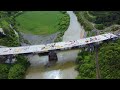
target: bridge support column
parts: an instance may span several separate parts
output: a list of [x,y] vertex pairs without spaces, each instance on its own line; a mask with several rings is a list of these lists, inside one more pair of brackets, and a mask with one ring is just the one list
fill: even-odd
[[58,61],[58,57],[57,56],[56,51],[49,51],[48,55],[48,59],[49,61],[46,66],[48,67],[53,65]]
[[50,51],[48,54],[49,58],[49,62],[53,61],[57,61],[58,60],[57,55],[55,51]]

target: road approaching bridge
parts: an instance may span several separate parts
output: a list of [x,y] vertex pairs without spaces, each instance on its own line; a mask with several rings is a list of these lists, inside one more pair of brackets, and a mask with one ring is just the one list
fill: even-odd
[[73,40],[65,42],[52,43],[44,45],[36,45],[26,46],[14,47],[10,47],[0,48],[0,55],[5,55],[16,54],[31,53],[35,53],[33,52],[40,53],[49,52],[51,50],[58,50],[58,49],[62,50],[75,47],[78,46],[85,46],[85,45],[97,42],[101,42],[102,41],[111,39],[116,38],[117,38],[117,36],[111,33],[106,33],[108,34],[103,34],[91,37],[81,39],[77,40]]

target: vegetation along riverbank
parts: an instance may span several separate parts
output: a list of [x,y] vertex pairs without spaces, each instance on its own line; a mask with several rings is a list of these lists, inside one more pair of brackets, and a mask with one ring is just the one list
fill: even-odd
[[[104,79],[119,79],[120,77],[120,73],[119,75],[120,69],[120,64],[119,66],[120,60],[120,41],[119,39],[113,42],[107,42],[99,45],[98,52],[98,60],[100,76],[99,78]],[[90,22],[88,23],[92,23],[96,32],[100,32],[97,34],[107,33],[109,32],[116,33],[116,34],[120,32],[119,19],[119,13],[117,10],[116,12],[112,11],[89,11],[81,12],[77,11],[77,14],[78,18],[82,18],[81,17],[80,15],[84,15],[84,17]],[[94,50],[93,52],[87,51],[86,51],[83,49],[81,49],[76,60],[76,64],[77,64],[76,70],[80,73],[79,74],[77,78],[78,79],[96,79],[96,74],[97,76],[96,69],[96,63],[95,59],[96,55],[96,51]],[[84,26],[88,25],[88,27],[89,27],[93,26],[91,24],[89,25],[85,23],[83,19],[82,20],[80,19],[81,25],[83,21],[84,22],[83,25],[86,31],[92,30],[87,34],[89,34],[88,36],[93,36],[93,35],[89,33],[91,33],[93,28],[87,28]],[[93,34],[96,35],[96,33]],[[80,13],[82,12],[82,14]]]
[[[20,32],[27,33],[29,33],[37,35],[49,35],[54,33],[59,32],[58,36],[55,41],[60,41],[62,36],[63,36],[64,32],[67,28],[69,24],[69,17],[65,11],[36,11],[32,12],[26,11],[1,11],[0,13],[0,17],[1,21],[0,22],[0,26],[3,30],[6,35],[3,39],[3,37],[0,37],[0,42],[1,46],[13,47],[17,46],[21,46],[23,43],[30,44],[29,41],[25,40],[22,36]],[[17,55],[13,56],[15,60],[14,63],[5,63],[5,62],[7,58],[6,56],[1,56],[0,59],[4,59],[0,61],[5,61],[1,63],[0,64],[0,79],[20,79],[24,78],[26,71],[30,64],[26,56],[27,55],[21,54],[23,55]],[[16,35],[15,31],[17,32],[18,36]]]

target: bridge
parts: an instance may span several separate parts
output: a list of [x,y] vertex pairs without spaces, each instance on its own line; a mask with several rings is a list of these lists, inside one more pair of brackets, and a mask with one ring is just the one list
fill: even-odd
[[117,35],[115,35],[111,33],[106,33],[108,34],[103,34],[91,37],[81,39],[77,40],[73,40],[65,42],[60,42],[47,44],[45,45],[46,44],[42,45],[35,45],[27,46],[11,47],[4,47],[0,48],[0,55],[14,55],[18,54],[33,53],[42,53],[51,51],[60,50],[70,49],[76,47],[85,47],[83,46],[91,44],[104,41],[112,39],[117,38]]

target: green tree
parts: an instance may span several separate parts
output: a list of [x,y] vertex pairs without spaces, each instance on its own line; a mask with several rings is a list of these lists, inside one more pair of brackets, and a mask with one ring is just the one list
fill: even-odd
[[[111,41],[108,43],[104,43],[100,44],[99,52],[98,55],[99,59],[97,60],[99,60],[100,74],[102,79],[120,79],[120,39],[117,40],[113,42]],[[96,71],[95,56],[95,52],[90,53],[86,51],[82,50],[78,55],[77,60],[77,65],[76,69],[79,73],[78,77],[76,78],[79,79],[90,79],[88,78],[92,79],[96,78]],[[79,63],[79,61],[82,61],[82,63]]]
[[9,72],[10,66],[6,64],[0,64],[0,79],[7,79],[8,78],[8,74]]
[[93,53],[90,53],[86,51],[82,50],[80,50],[82,51],[78,53],[78,56],[76,60],[77,64],[76,69],[79,73],[79,75],[75,78],[80,79],[84,79],[95,78],[96,73],[95,70],[95,62],[93,57]]
[[120,43],[119,45],[120,41],[119,39],[116,43],[111,43],[103,45],[100,49],[99,56],[100,66],[101,74],[102,78],[112,79],[116,79],[120,78],[120,72],[119,74],[120,70]]
[[102,24],[95,24],[95,28],[99,30],[100,30],[104,29],[104,25]]
[[23,65],[26,69],[29,67],[30,63],[26,57],[22,55],[16,55],[16,58],[17,62],[16,60],[15,64],[19,64]]
[[25,71],[25,67],[23,65],[19,64],[15,64],[14,66],[10,68],[10,70],[8,74],[8,79],[23,79],[24,77]]

